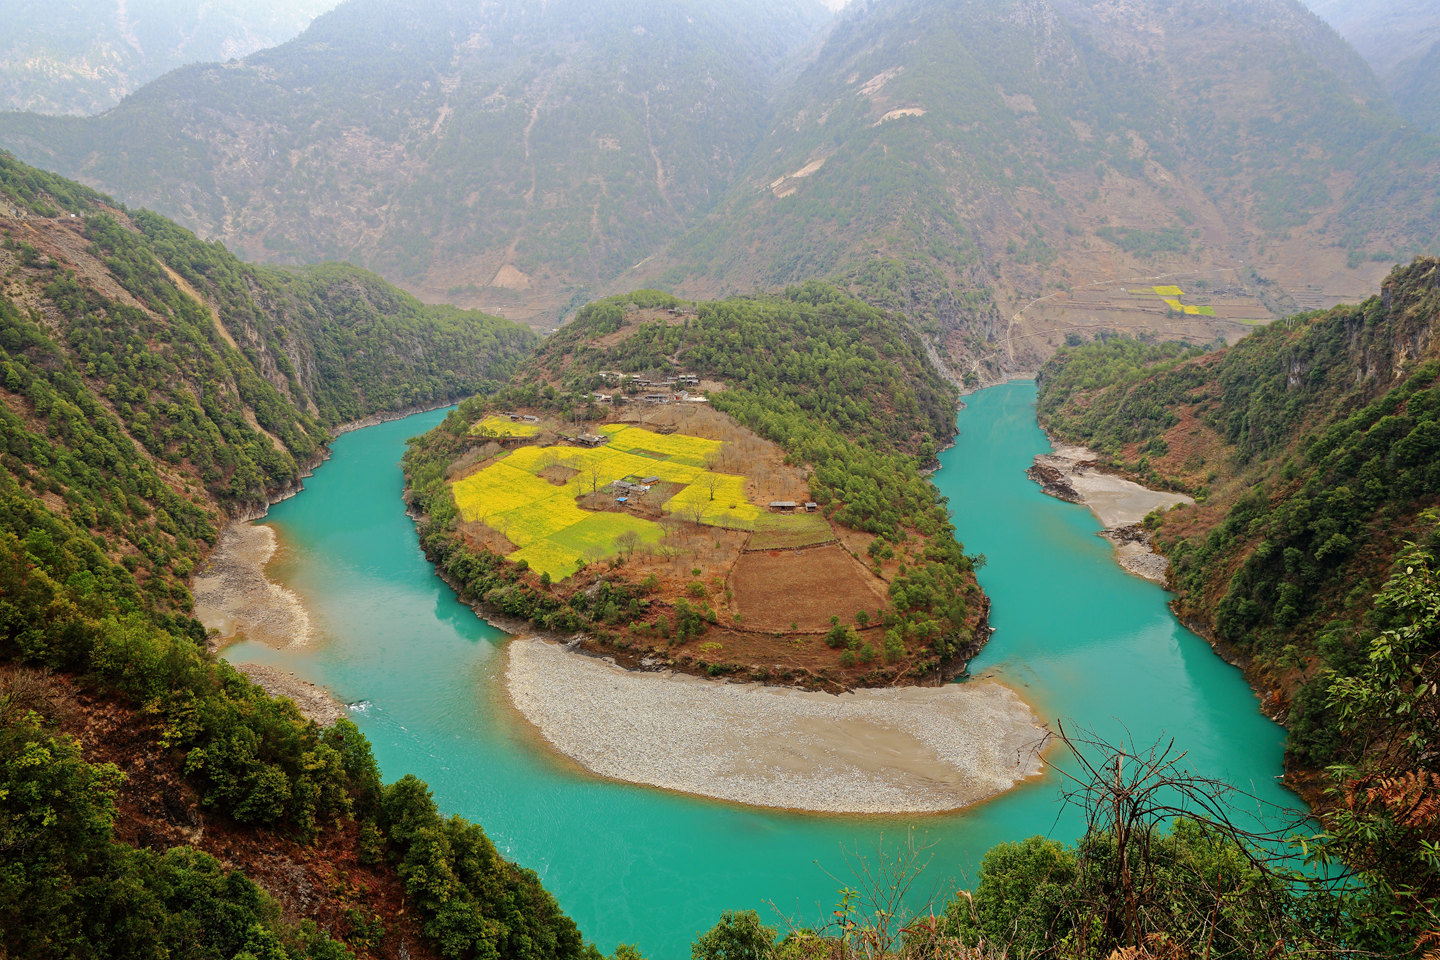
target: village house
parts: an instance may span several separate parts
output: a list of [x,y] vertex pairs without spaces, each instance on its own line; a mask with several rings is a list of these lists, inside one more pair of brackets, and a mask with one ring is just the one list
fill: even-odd
[[796,501],[784,500],[776,500],[769,504],[770,509],[780,512],[789,512],[795,510],[798,505]]

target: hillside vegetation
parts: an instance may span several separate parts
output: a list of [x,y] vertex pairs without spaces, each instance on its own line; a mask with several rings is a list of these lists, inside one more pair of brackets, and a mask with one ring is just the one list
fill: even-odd
[[1288,712],[1290,773],[1328,815],[1341,852],[1408,902],[1416,924],[1433,923],[1439,884],[1432,853],[1437,834],[1435,744],[1437,646],[1434,571],[1440,528],[1440,260],[1422,259],[1391,274],[1380,294],[1361,304],[1292,317],[1217,353],[1187,354],[1172,347],[1115,340],[1064,350],[1041,371],[1041,421],[1059,437],[1093,445],[1130,472],[1195,493],[1201,505],[1155,518],[1157,541],[1171,560],[1180,617],[1240,657],[1269,708]]
[[1418,127],[1434,135],[1440,135],[1440,11],[1425,0],[1308,0],[1308,5],[1333,26],[1371,65],[1389,93],[1399,113]]
[[[593,297],[650,284],[687,297],[712,298],[826,278],[875,304],[913,316],[959,374],[980,382],[1035,368],[1073,328],[1149,329],[1206,342],[1283,314],[1364,295],[1394,262],[1431,250],[1440,227],[1440,147],[1397,117],[1367,64],[1296,0],[1110,3],[1099,0],[898,0],[852,5],[828,22],[809,0],[770,4],[503,2],[479,8],[446,0],[354,0],[320,19],[296,41],[233,64],[185,67],[153,83],[104,116],[83,119],[0,114],[0,143],[27,159],[153,208],[252,257],[289,264],[339,258],[359,263],[429,299],[485,308],[547,330]],[[1171,311],[1127,282],[1159,275],[1202,298],[1214,316]]]
[[13,215],[0,220],[0,821],[0,952],[16,957],[295,957],[404,956],[569,958],[595,955],[532,874],[503,859],[477,826],[440,815],[424,784],[410,777],[383,786],[366,741],[348,720],[321,730],[210,654],[186,584],[229,516],[264,505],[317,460],[339,418],[437,400],[509,374],[531,336],[502,320],[447,310],[434,314],[376,278],[343,268],[291,276],[255,270],[153,215],[129,213],[86,189],[2,158],[0,202]]
[[304,29],[315,16],[335,5],[334,0],[223,0],[196,5],[176,0],[136,0],[122,4],[109,0],[63,0],[59,3],[39,5],[18,0],[5,0],[0,6],[8,31],[0,49],[0,108],[51,114],[91,115],[115,106],[123,97],[172,69],[198,61],[226,61],[287,41]]
[[[926,680],[956,673],[986,635],[985,602],[941,502],[920,469],[953,432],[954,391],[930,366],[918,342],[893,318],[831,287],[813,283],[776,295],[692,304],[650,291],[592,303],[566,328],[549,339],[503,391],[467,401],[434,431],[414,442],[404,462],[413,498],[426,515],[421,542],[466,599],[558,632],[584,632],[595,645],[711,673],[744,673],[753,679],[848,685]],[[635,526],[638,541],[596,542],[598,553],[578,573],[544,566],[530,546],[515,554],[494,535],[529,536],[469,502],[469,485],[488,482],[496,465],[532,464],[540,477],[559,467],[550,489],[567,510],[579,505]],[[481,425],[514,410],[535,413],[552,437],[602,432],[612,439],[597,452],[569,446],[515,450]],[[687,372],[711,385],[708,404],[651,405],[632,379]],[[619,506],[603,489],[629,471],[638,479],[653,471],[661,485],[676,481],[651,513],[644,500]],[[815,517],[785,517],[766,512],[769,488],[798,491],[785,499],[818,505]],[[811,596],[832,598],[818,623],[804,611]],[[534,479],[528,503],[544,497],[546,484]],[[770,592],[765,580],[790,582],[790,590]],[[592,522],[576,512],[571,533]],[[594,395],[612,389],[613,399],[599,405]]]
[[664,244],[713,203],[764,128],[770,80],[792,46],[808,38],[823,11],[813,2],[739,3],[567,0],[538,5],[514,0],[480,6],[455,0],[353,0],[316,21],[299,39],[231,65],[189,65],[144,88],[110,113],[91,119],[9,115],[0,143],[47,168],[85,179],[135,204],[150,206],[252,258],[291,263],[344,260],[365,265],[425,296],[554,323],[563,311]]

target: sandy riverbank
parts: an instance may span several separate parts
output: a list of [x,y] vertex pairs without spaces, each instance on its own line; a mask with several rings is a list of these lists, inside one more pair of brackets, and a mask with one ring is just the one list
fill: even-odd
[[309,641],[311,634],[310,619],[298,594],[268,579],[263,570],[276,552],[278,546],[274,529],[245,522],[234,522],[225,529],[205,565],[192,583],[196,617],[212,632],[212,647],[222,646],[240,634],[277,649]]
[[1100,535],[1115,545],[1117,562],[1129,572],[1161,584],[1166,582],[1168,559],[1154,551],[1153,536],[1139,524],[1145,516],[1156,509],[1168,509],[1182,503],[1193,506],[1195,500],[1182,494],[1151,490],[1133,481],[1100,471],[1097,466],[1102,455],[1082,446],[1059,444],[1051,442],[1055,452],[1037,456],[1029,474],[1049,494],[1068,501],[1085,505],[1105,526]]
[[787,688],[715,681],[678,674],[633,672],[539,639],[520,638],[509,643],[506,687],[515,706],[555,749],[600,776],[746,804],[835,813],[946,812],[996,795],[1043,770],[1039,752],[1045,732],[1036,716],[1014,691],[992,680],[956,685],[861,690],[839,696]]
[[[195,616],[211,633],[211,648],[217,650],[241,636],[278,649],[311,641],[312,631],[310,619],[299,595],[267,578],[264,568],[278,550],[274,529],[241,521],[226,527],[202,571],[194,577],[191,587],[195,602]],[[277,667],[255,664],[234,664],[236,668],[272,695],[292,698],[303,714],[323,727],[348,714],[345,705],[326,690]]]

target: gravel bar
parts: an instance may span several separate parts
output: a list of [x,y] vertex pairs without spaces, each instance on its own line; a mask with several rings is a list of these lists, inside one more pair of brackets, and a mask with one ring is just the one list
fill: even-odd
[[518,638],[509,644],[505,684],[516,707],[556,750],[594,773],[609,778],[750,805],[832,813],[885,814],[950,811],[991,797],[1042,771],[1043,725],[1013,690],[990,680],[931,687],[867,689],[839,695],[746,683],[716,681],[679,674],[634,672],[540,639]]

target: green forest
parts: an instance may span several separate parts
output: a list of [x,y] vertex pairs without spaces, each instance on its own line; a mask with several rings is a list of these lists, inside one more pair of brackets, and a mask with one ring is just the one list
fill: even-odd
[[[3,241],[0,310],[0,806],[0,954],[20,958],[182,957],[269,960],[363,956],[385,926],[353,892],[339,924],[291,923],[252,880],[198,847],[155,848],[121,840],[118,801],[126,778],[113,763],[87,760],[84,733],[89,710],[119,712],[151,766],[172,772],[195,816],[267,843],[330,844],[393,876],[427,941],[444,957],[598,957],[532,874],[502,859],[479,827],[439,813],[425,785],[410,777],[382,786],[368,743],[345,719],[323,730],[210,654],[186,584],[228,516],[267,503],[322,455],[332,428],[351,417],[441,402],[507,377],[534,336],[494,317],[422,306],[380,280],[349,268],[320,268],[293,275],[253,269],[152,214],[130,214],[100,195],[0,157],[0,194],[29,214]],[[208,306],[185,294],[169,270],[207,293]],[[235,344],[222,335],[209,306],[215,306]]]
[[[1434,927],[1440,898],[1440,861],[1437,857],[1435,679],[1440,660],[1434,573],[1440,537],[1440,365],[1434,333],[1440,321],[1440,261],[1424,258],[1391,274],[1380,294],[1358,305],[1290,317],[1216,353],[1116,338],[1063,350],[1041,371],[1041,419],[1056,436],[1093,446],[1134,476],[1194,492],[1201,506],[1151,517],[1159,546],[1171,560],[1176,613],[1240,656],[1261,693],[1270,690],[1288,712],[1287,767],[1327,821],[1326,852],[1342,858],[1395,900],[1395,929],[1416,937]],[[1196,465],[1170,453],[1207,430],[1220,440],[1223,459]]]

